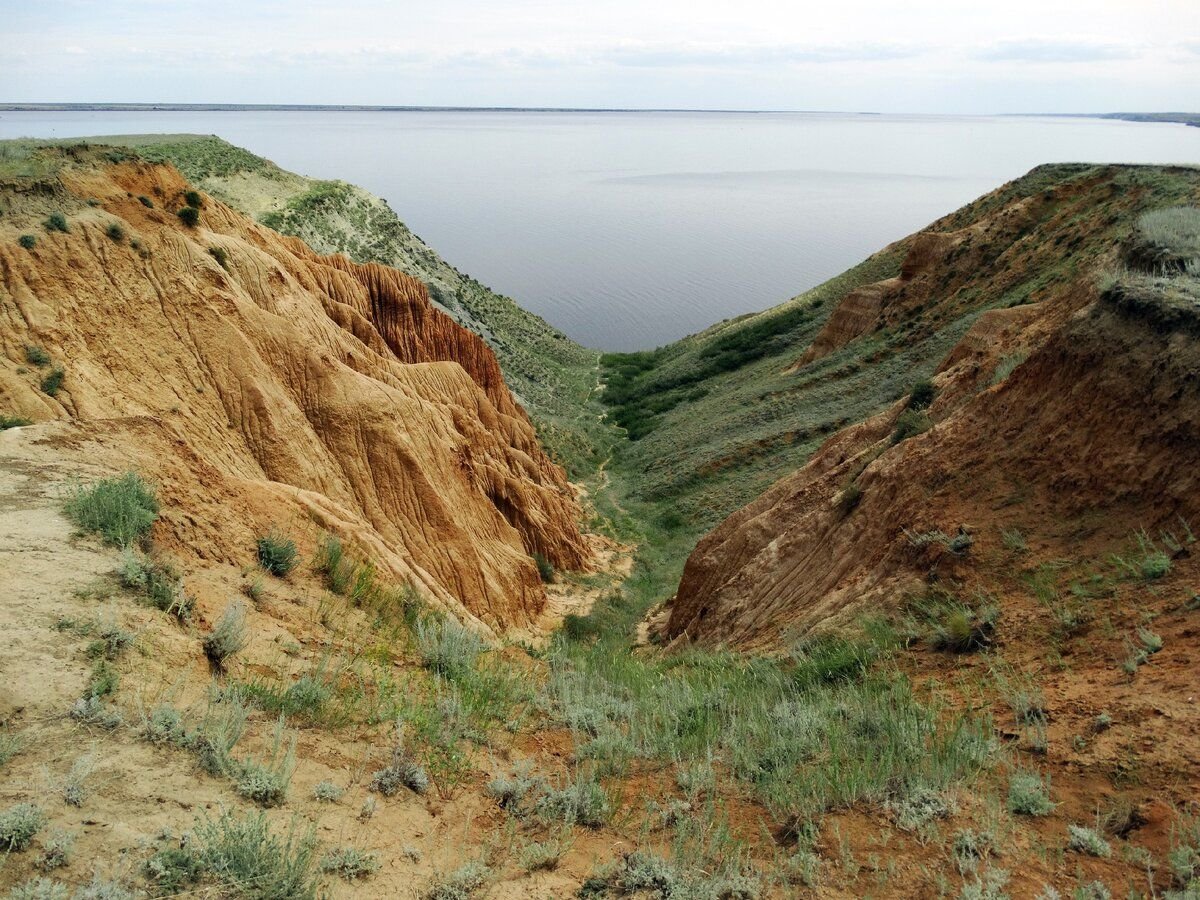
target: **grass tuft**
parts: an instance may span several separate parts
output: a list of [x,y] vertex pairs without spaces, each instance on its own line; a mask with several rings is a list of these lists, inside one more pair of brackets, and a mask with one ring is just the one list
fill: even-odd
[[267,534],[260,536],[257,540],[257,558],[260,566],[271,574],[282,578],[289,574],[296,566],[299,560],[296,542],[273,527]]
[[77,486],[66,500],[65,511],[68,518],[84,531],[100,534],[105,542],[116,546],[125,547],[144,538],[157,518],[159,506],[154,490],[137,473],[129,472],[117,478],[105,479],[87,487]]
[[228,660],[245,648],[249,640],[246,625],[246,610],[243,602],[235,601],[226,608],[214,627],[204,638],[202,643],[205,654],[217,671],[223,670]]

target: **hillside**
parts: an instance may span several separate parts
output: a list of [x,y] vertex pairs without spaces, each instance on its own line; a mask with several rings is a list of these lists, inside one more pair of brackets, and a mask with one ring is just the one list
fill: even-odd
[[[605,356],[606,397],[618,422],[629,427],[634,440],[621,451],[620,464],[635,472],[646,500],[667,505],[692,529],[707,530],[805,462],[833,433],[886,409],[932,372],[987,311],[1027,307],[1065,292],[1081,276],[1116,259],[1117,245],[1141,209],[1183,202],[1192,195],[1194,178],[1186,169],[1044,166],[932,224],[922,233],[896,242],[847,272],[773,309],[723,323],[656,352]],[[904,298],[880,317],[872,314],[888,291],[903,288]],[[802,358],[819,338],[822,355]],[[858,341],[843,340],[862,328]]]

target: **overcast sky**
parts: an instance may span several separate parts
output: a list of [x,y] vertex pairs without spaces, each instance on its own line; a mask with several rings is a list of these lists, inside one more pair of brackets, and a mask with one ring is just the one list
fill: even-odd
[[1200,0],[927,0],[807,3],[802,0],[595,0],[589,4],[555,0],[343,0],[0,0],[0,101],[310,103],[414,105],[723,108],[958,113],[1195,110],[1200,106]]

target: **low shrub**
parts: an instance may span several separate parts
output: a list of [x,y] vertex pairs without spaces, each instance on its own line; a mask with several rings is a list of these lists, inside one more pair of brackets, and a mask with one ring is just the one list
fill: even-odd
[[260,536],[257,540],[257,558],[260,566],[269,573],[282,578],[289,574],[299,562],[296,542],[273,527],[267,534]]
[[467,900],[486,884],[491,874],[490,870],[482,861],[470,861],[449,874],[436,877],[432,883],[421,895],[422,900]]
[[37,345],[27,344],[24,349],[25,353],[25,357],[28,362],[39,367],[44,367],[50,364],[51,360],[50,354],[43,348]]
[[11,807],[0,814],[0,847],[8,851],[23,851],[28,847],[33,838],[46,825],[47,819],[40,807],[31,803],[22,803]]
[[533,559],[537,568],[540,578],[543,583],[553,583],[555,580],[555,569],[553,565],[545,556],[538,552],[533,553]]
[[11,428],[22,427],[32,424],[32,421],[26,418],[6,415],[0,415],[0,432]]
[[138,200],[144,207],[152,209],[154,206],[153,201],[148,197],[144,195],[139,195],[137,198]]
[[925,379],[914,384],[910,390],[906,407],[913,410],[922,410],[928,408],[934,400],[936,393],[936,389],[932,381]]
[[282,805],[295,770],[295,736],[286,734],[285,719],[281,716],[276,725],[270,758],[265,762],[242,760],[231,764],[235,788],[240,795],[264,807],[273,807]]
[[106,236],[116,243],[120,243],[124,241],[126,235],[122,226],[115,222],[109,224],[106,229]]
[[184,195],[185,203],[189,206],[198,209],[203,208],[204,204],[203,198],[201,194],[194,190],[188,190]]
[[123,719],[120,713],[114,709],[105,706],[99,698],[94,696],[85,696],[76,700],[69,713],[71,718],[85,725],[93,725],[110,730],[120,727],[123,723]]
[[200,218],[200,210],[192,206],[185,206],[176,213],[178,217],[184,225],[190,228],[194,228],[198,225]]
[[106,543],[124,547],[144,538],[157,518],[159,506],[154,490],[137,473],[129,472],[117,478],[102,480],[88,487],[77,486],[68,497],[65,507],[66,516],[83,531],[98,533]]
[[838,496],[837,503],[838,508],[843,516],[847,516],[857,508],[862,498],[863,492],[860,486],[856,483],[851,483],[841,490]]
[[65,371],[60,367],[55,367],[43,377],[40,383],[40,388],[42,392],[51,397],[56,397],[62,385],[65,378]]
[[898,444],[907,439],[927,431],[931,424],[928,416],[923,412],[913,409],[907,409],[896,418],[891,440],[892,445]]
[[18,240],[18,244],[24,249],[31,250],[36,246],[37,240],[36,236],[31,234],[22,234]]
[[1049,775],[1044,778],[1034,772],[1018,771],[1013,773],[1010,779],[1007,806],[1010,812],[1018,815],[1037,816],[1049,815],[1056,806],[1050,799],[1050,782]]
[[377,872],[381,866],[378,853],[365,851],[354,848],[341,848],[326,853],[320,863],[321,871],[336,875],[348,881],[369,877]]
[[480,637],[451,618],[440,616],[430,616],[417,622],[415,638],[418,652],[425,668],[451,681],[462,680],[475,666],[478,658],[484,649],[484,643]]
[[204,819],[198,822],[192,832],[199,869],[235,894],[253,900],[312,900],[318,895],[315,871],[317,841],[313,830],[298,831],[295,825],[283,836],[273,833],[264,813],[253,813],[240,817],[226,811],[218,820]]
[[313,788],[313,797],[320,801],[332,803],[336,803],[343,795],[345,791],[329,780],[322,780]]
[[182,622],[190,620],[194,607],[195,599],[186,593],[179,574],[169,562],[140,556],[128,546],[123,554],[119,575],[122,585],[140,593],[151,606],[174,616]]
[[95,757],[89,754],[80,757],[74,762],[63,783],[61,791],[64,800],[69,806],[82,807],[90,792],[87,782],[95,767]]
[[1106,858],[1111,856],[1111,847],[1103,837],[1093,829],[1087,827],[1070,824],[1068,828],[1068,849],[1095,857]]
[[69,232],[69,226],[66,217],[60,212],[55,212],[48,217],[43,224],[46,231],[51,232],[57,231],[64,233]]
[[216,246],[208,248],[208,254],[213,257],[222,269],[228,269],[228,253],[224,248]]
[[51,871],[68,865],[70,861],[70,856],[76,837],[71,833],[60,830],[55,832],[44,842],[42,851],[35,864],[40,869],[44,871]]
[[11,889],[6,896],[8,900],[68,900],[72,896],[67,886],[55,880],[43,877],[36,877],[27,880]]
[[212,630],[204,637],[202,642],[204,653],[216,669],[223,670],[228,660],[245,648],[249,640],[246,625],[246,611],[243,603],[236,601],[228,605]]
[[610,806],[607,795],[593,773],[581,771],[560,789],[548,788],[536,802],[536,811],[543,819],[571,825],[576,824],[591,828],[599,828],[607,822],[610,812]]
[[100,659],[95,664],[85,693],[86,697],[98,699],[115,693],[119,685],[120,675],[107,659]]
[[427,792],[430,786],[430,780],[426,771],[407,750],[405,742],[403,724],[398,722],[396,728],[396,738],[391,751],[390,765],[373,773],[369,789],[388,797],[396,795],[403,786],[420,795]]

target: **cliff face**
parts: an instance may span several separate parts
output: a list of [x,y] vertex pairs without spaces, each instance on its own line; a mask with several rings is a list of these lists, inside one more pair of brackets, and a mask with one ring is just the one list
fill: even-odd
[[[67,159],[54,179],[7,186],[0,244],[0,402],[7,413],[34,420],[69,419],[75,440],[139,468],[160,486],[166,513],[155,539],[182,555],[242,564],[252,559],[255,536],[274,522],[295,532],[303,545],[315,543],[319,526],[349,538],[392,577],[411,580],[435,604],[496,631],[530,622],[546,602],[532,553],[566,569],[584,566],[587,552],[577,526],[579,512],[562,471],[546,457],[524,412],[513,402],[488,345],[431,305],[421,283],[394,270],[316,254],[297,239],[281,237],[208,197],[196,228],[186,227],[176,215],[188,186],[173,167],[136,162],[106,163],[95,150]],[[43,347],[66,375],[53,397],[38,386],[46,371],[26,362],[26,345]],[[54,210],[66,214],[69,232],[43,232],[40,222]],[[33,249],[19,248],[16,237],[25,232],[39,235]]]
[[[907,400],[832,436],[803,468],[784,478],[702,539],[688,560],[665,627],[665,638],[773,648],[815,628],[835,627],[870,609],[895,608],[936,582],[1002,595],[1012,578],[1012,558],[1004,559],[1003,534],[1018,532],[1047,559],[1103,558],[1128,546],[1133,531],[1175,530],[1200,511],[1196,469],[1200,459],[1200,368],[1194,280],[1097,289],[1098,273],[1118,260],[1115,242],[1104,254],[1071,252],[1088,236],[1061,226],[1020,246],[1030,203],[1060,203],[1069,198],[1048,195],[996,211],[971,229],[971,234],[933,234],[912,240],[899,278],[848,293],[796,367],[882,327],[919,332],[929,319],[962,302],[964,276],[987,295],[992,271],[1011,279],[1015,271],[1048,271],[1067,260],[1073,277],[1032,303],[984,312],[942,362],[934,378],[936,397],[915,437],[896,434]],[[1082,189],[1107,197],[1110,187],[1101,177]],[[946,543],[961,533],[969,550],[952,553]],[[1192,199],[1200,195],[1194,172],[1188,175]],[[1105,221],[1098,209],[1090,221]]]

